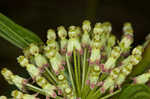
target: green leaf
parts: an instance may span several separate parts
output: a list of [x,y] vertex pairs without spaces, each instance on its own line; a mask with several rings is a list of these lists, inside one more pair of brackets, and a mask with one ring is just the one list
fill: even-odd
[[147,45],[144,50],[143,54],[142,58],[143,57],[139,64],[138,63],[135,67],[134,65],[134,68],[131,74],[130,73],[130,77],[134,77],[138,75],[143,73],[150,68],[150,43],[148,44]]
[[8,18],[2,14],[0,12],[0,36],[7,40],[16,46],[22,49],[27,47],[30,43],[41,43],[42,41],[37,35],[30,31],[18,25]]
[[140,84],[135,84],[137,85],[130,85],[124,89],[121,93],[119,97],[119,99],[150,99],[150,88],[148,86]]

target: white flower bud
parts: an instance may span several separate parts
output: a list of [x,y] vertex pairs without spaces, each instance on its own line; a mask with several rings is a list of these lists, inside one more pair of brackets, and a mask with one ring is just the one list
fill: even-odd
[[65,26],[60,26],[56,29],[58,30],[58,35],[61,39],[65,39],[67,36],[67,32],[65,28],[63,27]]
[[37,55],[39,52],[39,47],[35,44],[32,43],[32,45],[31,43],[29,49],[31,54],[33,55]]
[[110,77],[108,77],[105,81],[104,79],[104,83],[100,89],[101,93],[105,93],[110,87],[114,86],[114,80]]
[[90,80],[90,85],[91,89],[93,89],[97,83],[97,82],[99,78],[99,76],[101,72],[100,67],[98,65],[94,65],[94,66],[88,68],[92,68],[89,70],[91,70],[88,76],[89,82]]
[[74,26],[70,26],[69,29],[68,33],[70,38],[77,38],[78,34],[76,31],[76,27]]
[[89,33],[91,30],[91,22],[88,20],[84,20],[82,24],[82,27],[83,31]]
[[13,96],[13,98],[18,99],[37,99],[36,96],[37,95],[24,94],[21,92],[17,90],[13,90],[15,91],[12,91],[11,96]]
[[103,33],[103,27],[101,23],[96,23],[94,28],[93,31],[93,32],[96,36],[97,34],[100,35]]
[[131,61],[130,59],[132,65],[135,65],[139,63],[142,58],[142,56],[138,55],[134,55],[136,56],[132,55],[131,57]]
[[132,54],[133,55],[142,55],[143,49],[143,47],[139,45],[138,47],[137,45],[137,47],[133,49]]
[[116,37],[114,35],[110,35],[110,37],[109,37],[107,42],[108,46],[114,46],[116,42]]
[[102,72],[107,72],[116,66],[115,65],[115,64],[121,53],[120,48],[121,47],[115,46],[112,51],[110,56],[105,63],[103,67],[100,68],[104,71]]
[[1,71],[1,73],[4,77],[6,81],[7,80],[9,84],[13,84],[11,77],[13,76],[13,73],[9,70],[7,68],[3,68]]
[[47,33],[47,39],[50,40],[55,40],[56,39],[56,35],[54,30],[53,29],[49,29]]
[[112,31],[112,27],[110,22],[104,22],[103,25],[104,32],[109,33]]
[[81,48],[81,46],[77,35],[78,35],[77,31],[75,30],[75,26],[71,26],[69,30],[69,36],[70,38],[68,42],[67,49],[67,55],[70,56],[71,56],[74,48],[79,52],[80,52],[81,55],[83,52]]
[[29,63],[28,59],[23,56],[19,56],[17,59],[19,64],[23,67],[27,66]]
[[38,67],[42,67],[48,64],[48,62],[46,58],[40,54],[36,55],[34,58],[35,62]]
[[16,99],[23,99],[23,93],[17,90],[15,90],[11,92],[11,96]]
[[128,30],[133,30],[132,26],[130,22],[126,22],[123,27],[123,32],[126,32]]

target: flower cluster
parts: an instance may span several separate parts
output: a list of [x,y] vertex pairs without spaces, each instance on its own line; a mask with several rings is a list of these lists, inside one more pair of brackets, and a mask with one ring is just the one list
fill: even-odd
[[[70,26],[67,31],[64,26],[59,26],[56,33],[54,29],[49,29],[47,33],[47,39],[46,44],[37,44],[33,43],[23,50],[23,55],[19,56],[17,59],[21,67],[25,68],[31,77],[32,78],[24,78],[14,74],[7,68],[2,68],[1,73],[9,84],[14,85],[19,89],[13,90],[10,96],[15,99],[40,99],[39,94],[46,96],[46,99],[54,98],[59,99],[92,99],[93,96],[94,99],[98,99],[107,94],[112,93],[117,90],[121,90],[122,85],[125,81],[128,75],[131,73],[134,66],[139,63],[142,58],[142,54],[144,47],[143,45],[139,45],[132,49],[133,37],[133,29],[131,23],[128,22],[124,24],[123,29],[123,35],[121,40],[117,40],[115,36],[111,33],[112,31],[112,27],[110,22],[99,22],[92,28],[90,20],[85,20],[82,24],[82,28],[75,26]],[[150,76],[150,70],[148,72],[133,78],[133,83],[145,84],[149,80]],[[28,90],[35,92],[35,94],[29,94]],[[8,99],[4,96],[1,96],[0,99]],[[59,39],[56,39],[58,35]]]

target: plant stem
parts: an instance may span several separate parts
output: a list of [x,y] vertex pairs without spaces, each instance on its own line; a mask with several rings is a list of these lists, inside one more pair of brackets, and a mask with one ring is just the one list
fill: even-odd
[[66,55],[67,66],[70,78],[73,89],[73,90],[75,93],[76,95],[76,91],[74,83],[73,76],[71,69],[71,68],[67,54]]
[[46,93],[41,89],[37,87],[30,84],[26,84],[26,88],[29,90],[39,93],[43,95],[46,95]]
[[[82,90],[82,95],[85,97],[88,93],[90,90],[90,85],[84,84],[84,86]],[[86,77],[85,75],[85,80],[87,80],[89,72],[90,72],[90,68],[88,68],[88,71]]]
[[[41,89],[37,87],[30,84],[26,84],[26,87],[27,89],[37,93],[39,93],[46,96],[46,93]],[[64,99],[62,97],[58,96],[56,96],[56,99]]]
[[87,97],[91,97],[96,91],[98,87],[99,86],[95,86],[95,88],[90,91]]
[[120,92],[122,90],[120,89],[112,93],[101,98],[99,99],[107,99],[112,96]]
[[55,85],[56,85],[56,81],[55,83],[54,81],[46,72],[42,74],[44,75],[43,76],[47,78],[49,82]]
[[75,77],[76,85],[77,89],[77,93],[79,96],[80,90],[79,85],[78,72],[77,63],[76,54],[76,50],[74,48],[73,52],[74,60],[74,65]]
[[87,49],[85,47],[84,52],[84,56],[83,63],[83,67],[82,71],[83,69],[82,76],[82,85],[81,89],[83,89],[85,82],[85,78],[86,66],[86,61]]
[[45,68],[46,72],[50,77],[48,78],[51,79],[50,76],[51,78],[52,76],[52,79],[56,82],[53,82],[55,86],[57,82],[57,81],[56,77],[52,74],[48,68],[47,67]]
[[79,87],[81,90],[81,72],[80,59],[80,54],[78,52],[77,56],[78,60],[78,73],[79,83]]

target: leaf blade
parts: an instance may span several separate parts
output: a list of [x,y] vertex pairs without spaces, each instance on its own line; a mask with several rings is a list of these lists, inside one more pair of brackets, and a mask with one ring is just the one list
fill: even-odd
[[139,97],[143,96],[141,97],[145,97],[145,99],[149,99],[150,97],[150,93],[149,95],[150,91],[150,88],[148,86],[140,84],[135,84],[137,85],[130,85],[124,89],[121,93],[119,97],[119,99],[139,99]]
[[0,14],[0,36],[7,40],[16,46],[22,49],[26,47],[31,43],[41,43],[42,41],[37,35],[30,31],[15,23],[11,20],[5,16],[1,13]]

